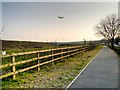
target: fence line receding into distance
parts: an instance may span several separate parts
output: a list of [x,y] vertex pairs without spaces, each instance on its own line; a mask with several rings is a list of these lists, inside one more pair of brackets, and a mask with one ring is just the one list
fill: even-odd
[[[2,58],[5,58],[10,57],[11,59],[11,63],[3,64],[0,66],[0,70],[1,69],[8,67],[11,67],[11,72],[8,72],[4,74],[2,72],[2,75],[0,76],[1,80],[3,78],[5,78],[9,76],[13,76],[13,80],[15,80],[16,76],[16,74],[27,71],[34,68],[37,68],[38,71],[40,71],[40,66],[50,63],[54,64],[54,61],[58,60],[62,60],[64,58],[72,56],[79,53],[84,52],[90,49],[92,47],[88,45],[83,45],[85,46],[75,46],[71,47],[59,48],[53,49],[43,50],[28,52],[16,53],[12,53],[14,54],[2,56]],[[20,64],[26,65],[24,64],[29,63],[33,61],[37,61],[37,64],[30,66],[29,67],[18,70],[16,70],[16,66]],[[30,55],[32,54],[36,54],[36,57],[29,59],[26,60],[24,59],[20,61],[17,61],[17,58],[15,57],[25,55]],[[51,59],[43,62],[39,62],[43,59],[47,59],[45,58],[49,58]],[[46,55],[44,54],[43,56],[39,56],[42,54],[40,53],[44,53],[49,52],[51,52]]]

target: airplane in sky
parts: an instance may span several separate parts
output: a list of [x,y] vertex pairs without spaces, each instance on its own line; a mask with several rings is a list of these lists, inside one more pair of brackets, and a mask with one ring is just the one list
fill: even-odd
[[58,16],[59,19],[63,19],[65,17],[61,16]]

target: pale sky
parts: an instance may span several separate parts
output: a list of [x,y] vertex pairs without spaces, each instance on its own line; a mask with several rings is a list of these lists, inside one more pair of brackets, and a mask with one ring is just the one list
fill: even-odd
[[[81,41],[84,39],[83,38],[87,40],[95,40],[102,39],[95,36],[95,32],[94,27],[99,21],[101,18],[105,18],[107,15],[114,14],[118,14],[118,3],[116,2],[3,2],[2,5],[2,22],[3,26],[6,25],[6,26],[2,34],[2,39],[9,40],[13,40],[40,41],[55,41],[53,40],[60,41]],[[59,16],[64,16],[64,19],[60,19],[56,18]]]

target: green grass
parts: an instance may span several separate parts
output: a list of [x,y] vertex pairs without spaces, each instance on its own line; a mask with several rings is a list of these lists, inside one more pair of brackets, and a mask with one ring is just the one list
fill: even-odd
[[30,48],[20,49],[16,49],[6,50],[6,53],[9,54],[15,53],[26,52],[35,51],[39,50],[43,50],[47,49],[56,48],[55,46],[46,46],[42,48]]
[[41,50],[51,49],[56,48],[69,47],[73,46],[74,45],[68,46],[60,46],[48,45],[43,46],[45,47],[39,48],[30,48],[18,49],[10,49],[6,50],[6,53],[9,54],[15,53],[26,52],[34,51]]
[[77,75],[86,65],[94,56],[100,49],[101,47],[99,46],[94,49],[89,51],[87,51],[87,52],[76,55],[73,57],[67,58],[56,62],[55,63],[54,65],[48,65],[42,66],[40,72],[34,70],[28,71],[30,72],[25,72],[18,74],[17,74],[16,78],[17,76],[16,80],[12,80],[12,77],[11,79],[9,78],[5,78],[2,82],[3,89],[4,88],[34,88],[32,87],[37,88],[66,88],[67,86]]

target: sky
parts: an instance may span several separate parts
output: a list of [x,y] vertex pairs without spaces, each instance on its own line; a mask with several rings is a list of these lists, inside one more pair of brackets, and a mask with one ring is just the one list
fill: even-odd
[[[89,40],[100,40],[101,38],[96,36],[94,28],[96,24],[100,21],[100,19],[104,18],[108,15],[113,14],[118,14],[118,3],[116,2],[2,2],[2,26],[5,26],[5,28],[3,32],[2,33],[2,39],[5,40],[18,40],[29,41],[50,42],[55,40],[56,41],[61,42],[80,41],[84,40],[82,39]],[[64,19],[59,19],[58,16],[64,16]]]

